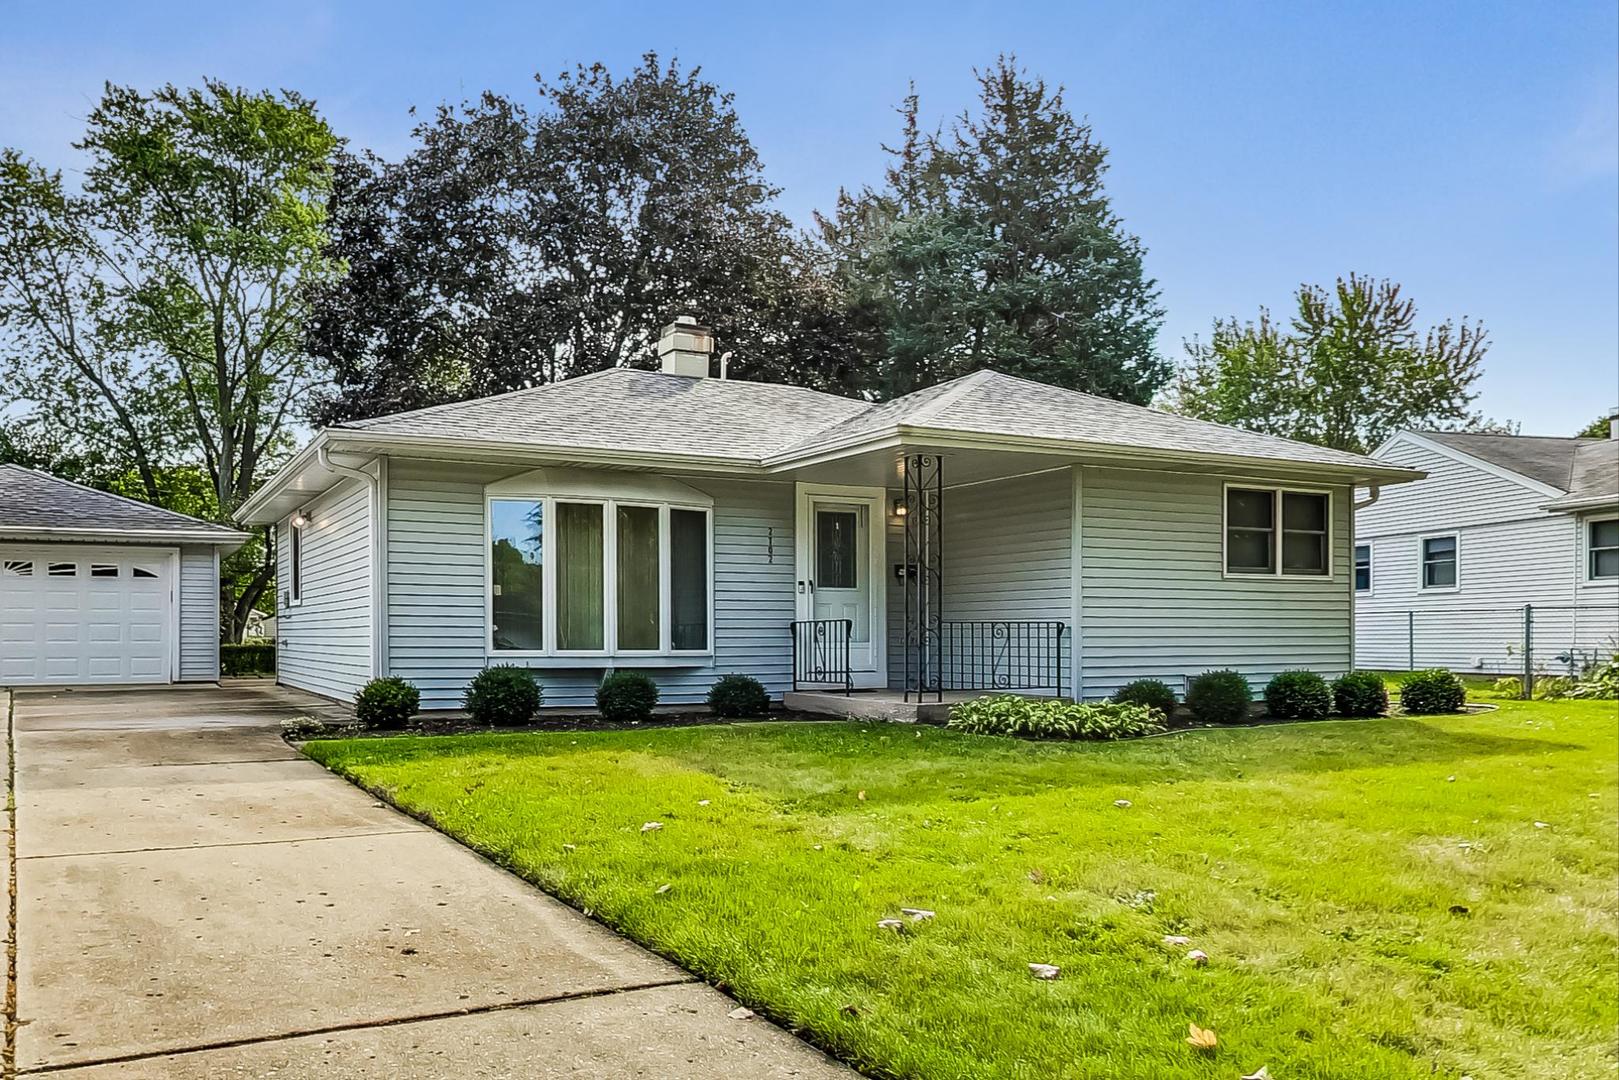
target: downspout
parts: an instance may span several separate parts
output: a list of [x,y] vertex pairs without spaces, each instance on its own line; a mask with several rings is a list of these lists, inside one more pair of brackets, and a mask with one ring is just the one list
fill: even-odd
[[1358,544],[1358,536],[1356,515],[1359,510],[1372,506],[1379,500],[1381,493],[1381,485],[1373,484],[1368,486],[1368,498],[1352,503],[1350,527],[1351,556],[1350,581],[1351,592],[1349,609],[1350,619],[1350,671],[1356,670],[1358,663],[1358,631],[1357,620],[1358,596],[1355,592],[1355,567],[1354,563],[1355,549]]
[[366,486],[368,497],[368,511],[370,530],[371,597],[372,605],[371,617],[372,631],[371,635],[372,675],[379,678],[385,676],[384,643],[384,587],[385,583],[384,570],[377,556],[380,549],[383,510],[380,497],[380,485],[378,476],[359,468],[339,464],[331,459],[328,445],[322,443],[317,449],[317,460],[322,467],[338,475],[362,481]]

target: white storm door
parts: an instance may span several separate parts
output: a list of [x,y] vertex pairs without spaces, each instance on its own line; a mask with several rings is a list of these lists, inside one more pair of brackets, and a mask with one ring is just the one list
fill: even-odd
[[883,489],[827,488],[801,484],[799,502],[797,580],[799,618],[811,620],[846,620],[850,628],[850,667],[856,687],[880,687],[886,685],[886,597],[883,574],[885,527]]

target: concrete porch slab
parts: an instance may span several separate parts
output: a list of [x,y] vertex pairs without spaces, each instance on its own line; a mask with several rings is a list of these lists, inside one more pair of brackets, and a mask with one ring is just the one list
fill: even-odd
[[939,724],[945,723],[952,705],[986,696],[982,691],[954,691],[944,693],[942,702],[936,701],[931,694],[926,702],[906,701],[902,691],[889,690],[855,691],[849,695],[833,692],[803,691],[784,694],[784,707],[790,711],[860,720]]

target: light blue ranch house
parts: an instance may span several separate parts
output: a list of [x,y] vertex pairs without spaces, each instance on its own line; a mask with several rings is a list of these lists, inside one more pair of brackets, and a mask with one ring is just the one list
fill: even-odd
[[539,672],[548,707],[589,708],[605,671],[634,668],[656,677],[664,705],[699,705],[718,676],[744,672],[796,707],[840,711],[839,702],[893,703],[894,710],[994,690],[1098,699],[1140,676],[1177,685],[1205,669],[1234,668],[1258,683],[1283,670],[1306,667],[1329,677],[1353,667],[1354,491],[1419,479],[1419,469],[1257,434],[984,371],[877,405],[790,386],[729,379],[714,370],[711,332],[685,317],[662,331],[659,371],[615,369],[526,390],[326,428],[242,508],[242,521],[277,527],[279,680],[291,686],[346,700],[373,676],[398,675],[420,688],[424,709],[459,709],[468,680],[490,664],[521,664]]

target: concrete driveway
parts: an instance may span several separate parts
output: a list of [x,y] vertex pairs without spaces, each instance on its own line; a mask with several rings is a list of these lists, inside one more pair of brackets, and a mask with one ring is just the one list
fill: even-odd
[[735,1002],[297,755],[277,734],[282,718],[334,707],[263,683],[220,688],[15,693],[9,739],[14,777],[15,1025],[11,1051],[17,1075],[105,1076],[578,1077],[850,1077],[852,1073],[765,1021],[729,1019]]

